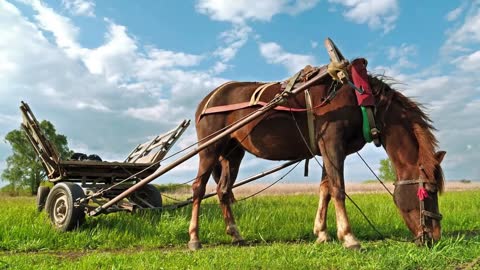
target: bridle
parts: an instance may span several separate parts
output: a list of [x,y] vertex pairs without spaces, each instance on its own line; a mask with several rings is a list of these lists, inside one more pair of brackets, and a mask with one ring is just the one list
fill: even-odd
[[[440,213],[436,213],[429,211],[425,209],[425,199],[428,198],[428,192],[425,187],[425,183],[429,184],[434,185],[435,189],[433,192],[437,191],[437,187],[436,184],[433,184],[420,177],[419,179],[409,180],[404,180],[398,181],[394,183],[395,187],[405,185],[413,185],[418,184],[417,195],[419,200],[420,218],[420,224],[422,232],[419,236],[417,236],[414,240],[420,239],[421,243],[425,243],[426,238],[424,237],[431,231],[426,226],[426,218],[434,219],[438,221],[441,221],[443,217]],[[426,176],[425,170],[421,164],[420,167],[420,171]]]

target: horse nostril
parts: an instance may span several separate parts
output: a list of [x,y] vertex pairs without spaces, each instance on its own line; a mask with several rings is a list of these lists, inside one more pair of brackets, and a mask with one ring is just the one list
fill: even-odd
[[433,244],[437,242],[437,239],[434,238],[432,233],[430,232],[426,232],[422,235],[418,236],[414,243],[419,247],[426,246],[430,248],[434,245]]

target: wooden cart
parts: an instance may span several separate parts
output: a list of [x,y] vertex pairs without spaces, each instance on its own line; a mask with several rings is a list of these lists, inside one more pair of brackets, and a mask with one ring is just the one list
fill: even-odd
[[[140,180],[154,173],[160,167],[160,162],[189,125],[190,121],[185,120],[172,130],[136,147],[123,162],[109,162],[94,160],[65,160],[61,159],[58,152],[42,131],[38,122],[27,103],[22,102],[20,108],[23,117],[22,126],[29,140],[40,160],[47,174],[48,180],[54,183],[53,189],[43,186],[39,187],[37,194],[37,206],[40,211],[44,208],[53,224],[56,228],[63,231],[70,230],[82,224],[88,211],[117,196]],[[157,208],[162,206],[162,196],[155,186],[148,184],[113,206],[106,212],[125,211],[132,211],[136,208]],[[90,194],[102,194],[97,196],[79,207],[78,201]]]

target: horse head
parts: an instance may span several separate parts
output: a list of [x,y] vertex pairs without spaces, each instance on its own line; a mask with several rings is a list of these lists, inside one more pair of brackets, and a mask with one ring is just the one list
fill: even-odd
[[379,77],[370,76],[370,80],[377,100],[377,118],[382,131],[381,138],[382,144],[395,168],[397,178],[395,184],[394,201],[405,223],[415,238],[417,244],[439,240],[441,236],[441,227],[440,223],[442,216],[439,211],[438,202],[438,193],[443,192],[444,180],[441,163],[446,153],[445,151],[435,151],[438,143],[433,133],[434,128],[430,119],[421,109],[419,104],[393,89]]

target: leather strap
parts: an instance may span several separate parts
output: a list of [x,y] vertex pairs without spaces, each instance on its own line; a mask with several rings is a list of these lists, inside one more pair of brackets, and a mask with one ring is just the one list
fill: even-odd
[[236,81],[231,81],[227,82],[218,87],[215,91],[209,98],[205,104],[203,109],[201,115],[203,115],[207,109],[210,102],[213,98],[215,96],[223,89],[227,86],[231,84],[236,83]]
[[251,97],[250,101],[250,105],[256,105],[260,100],[261,96],[266,89],[271,86],[277,84],[277,82],[273,82],[271,83],[267,83],[260,86],[255,90]]
[[318,147],[315,139],[315,119],[313,109],[312,101],[310,93],[308,89],[304,90],[305,95],[305,99],[306,107],[308,132],[309,138],[310,148],[313,153],[316,153]]
[[374,116],[373,109],[375,108],[368,106],[366,109],[367,116],[370,128],[370,134],[375,145],[375,146],[380,147],[381,145],[379,137],[380,133],[380,132],[376,126],[376,122]]
[[424,211],[423,209],[422,214],[429,217],[440,221],[441,219],[442,221],[443,216],[439,213],[437,213],[439,214],[435,213],[425,210]]
[[292,89],[297,79],[300,75],[302,71],[300,69],[300,71],[295,74],[295,75],[290,78],[288,82],[284,91],[285,92],[291,92]]
[[415,179],[417,180],[404,180],[398,181],[394,183],[395,186],[400,185],[405,185],[416,184],[423,183],[426,181]]

